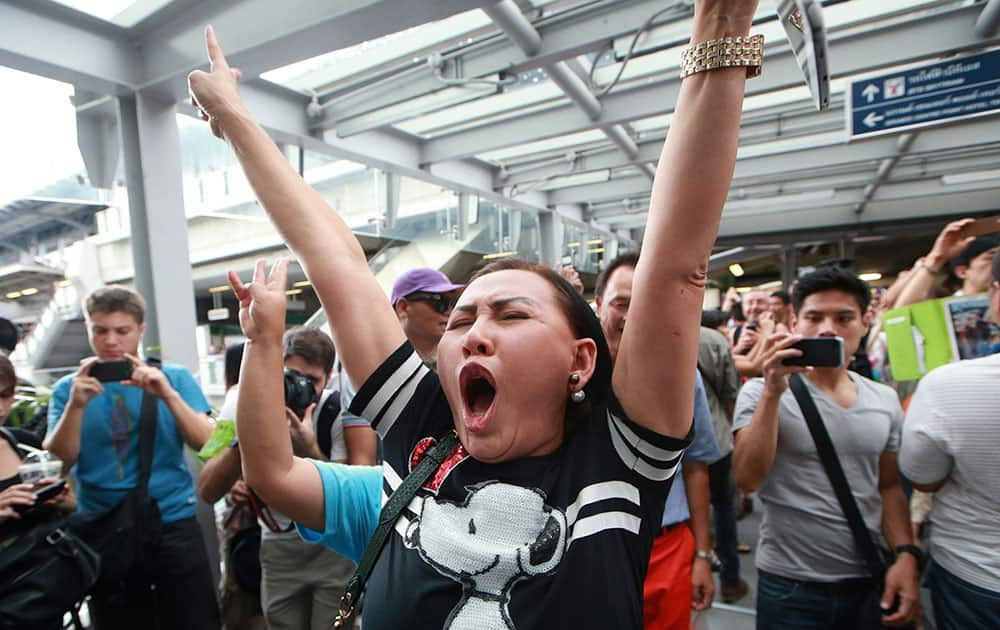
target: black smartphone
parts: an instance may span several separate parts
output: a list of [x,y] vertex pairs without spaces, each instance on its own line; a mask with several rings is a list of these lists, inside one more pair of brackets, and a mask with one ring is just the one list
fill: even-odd
[[61,480],[43,487],[34,492],[34,504],[29,506],[16,506],[17,512],[27,512],[40,506],[47,501],[59,495],[64,489],[66,485],[66,480]]
[[820,367],[841,367],[845,361],[843,339],[839,337],[824,337],[820,338],[809,338],[803,339],[790,347],[803,351],[800,357],[788,358],[782,361],[784,365]]
[[65,488],[66,484],[66,480],[59,480],[36,491],[34,494],[36,505],[43,503],[59,495]]
[[101,382],[111,382],[128,380],[131,376],[134,369],[132,363],[127,360],[114,361],[98,362],[91,366],[88,374]]

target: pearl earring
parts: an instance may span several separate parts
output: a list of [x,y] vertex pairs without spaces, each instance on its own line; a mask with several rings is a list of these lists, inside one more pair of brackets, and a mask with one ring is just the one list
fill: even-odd
[[586,393],[582,390],[576,390],[571,395],[571,401],[578,404],[583,402],[586,397]]

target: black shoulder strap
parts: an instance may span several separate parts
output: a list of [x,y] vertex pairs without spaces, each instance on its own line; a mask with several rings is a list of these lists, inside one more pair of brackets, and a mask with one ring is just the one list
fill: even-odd
[[327,396],[322,406],[316,414],[315,434],[319,448],[326,458],[330,460],[332,449],[332,441],[331,428],[338,417],[341,409],[340,402],[340,391],[331,391]]
[[357,602],[383,548],[401,513],[414,497],[417,491],[451,453],[459,442],[455,431],[451,430],[437,439],[436,445],[429,450],[417,466],[402,482],[389,498],[381,511],[378,525],[353,576],[350,580],[340,601],[339,613],[334,624],[335,629],[353,627],[353,618]]
[[[140,413],[139,467],[139,477],[137,487],[146,491],[151,473],[155,442],[158,408],[158,402],[157,398],[144,392],[142,398]],[[155,368],[160,368],[160,361],[150,358],[147,363]]]
[[864,521],[850,488],[831,439],[828,433],[813,399],[803,378],[798,374],[792,374],[790,378],[790,387],[799,405],[816,446],[819,457],[847,520],[856,544],[864,559],[874,580],[881,581],[884,573],[884,567],[880,554]]

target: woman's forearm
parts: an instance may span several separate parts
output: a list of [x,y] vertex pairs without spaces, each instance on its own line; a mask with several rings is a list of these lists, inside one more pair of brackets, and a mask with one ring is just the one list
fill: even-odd
[[284,410],[283,355],[280,342],[275,340],[246,342],[242,367],[236,417],[237,435],[242,458],[245,482],[270,503],[272,494],[280,491],[285,478],[292,466],[293,454]]

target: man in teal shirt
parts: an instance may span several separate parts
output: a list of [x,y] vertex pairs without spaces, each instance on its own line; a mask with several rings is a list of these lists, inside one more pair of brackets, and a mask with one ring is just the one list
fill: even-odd
[[[190,372],[180,365],[165,364],[160,368],[145,365],[136,357],[144,330],[145,303],[140,295],[125,287],[111,286],[96,290],[87,297],[85,308],[89,341],[96,356],[84,360],[79,371],[56,382],[50,403],[45,447],[72,468],[78,481],[78,509],[85,512],[112,508],[138,483],[140,407],[144,394],[158,398],[156,432],[149,491],[158,504],[164,525],[162,539],[152,564],[158,571],[146,580],[132,581],[119,593],[99,593],[92,598],[91,611],[97,629],[139,627],[157,618],[164,628],[195,630],[220,627],[217,606],[207,555],[197,522],[194,484],[184,459],[184,444],[199,450],[212,432],[207,401]],[[126,360],[133,365],[129,379],[117,382],[101,382],[89,373],[95,363]]]

